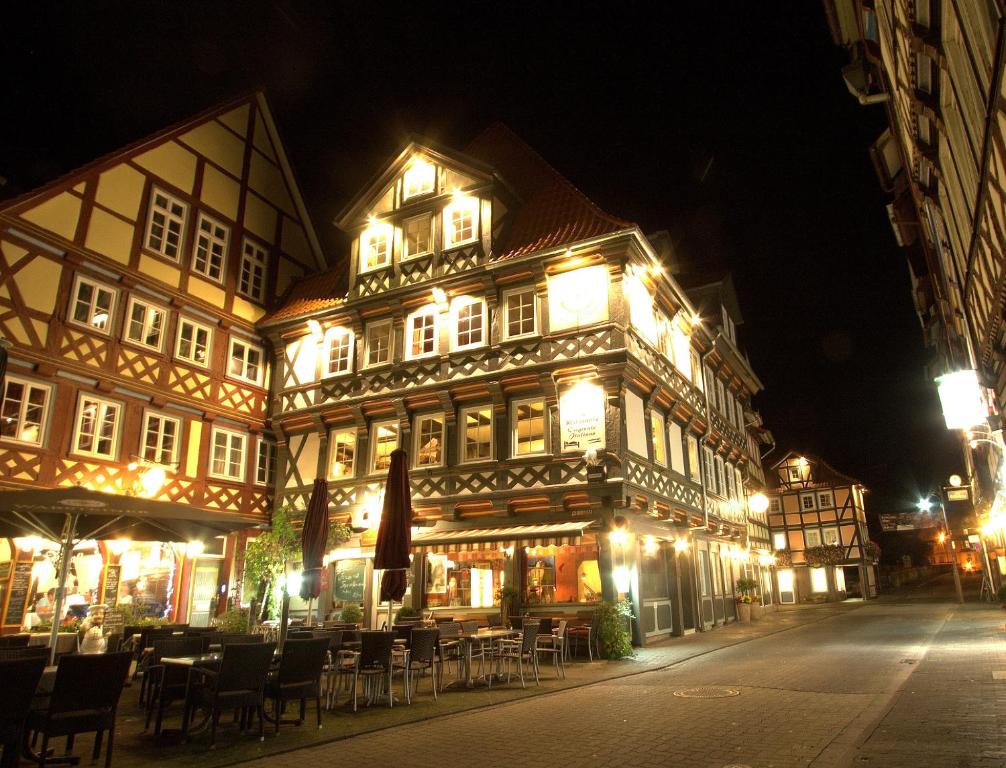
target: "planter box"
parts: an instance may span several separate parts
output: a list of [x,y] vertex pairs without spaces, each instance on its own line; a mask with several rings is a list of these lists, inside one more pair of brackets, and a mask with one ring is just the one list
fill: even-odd
[[759,603],[750,603],[751,615],[751,620],[757,620],[761,618],[763,611],[763,606]]
[[739,623],[750,623],[752,619],[752,604],[748,603],[737,603],[737,615]]

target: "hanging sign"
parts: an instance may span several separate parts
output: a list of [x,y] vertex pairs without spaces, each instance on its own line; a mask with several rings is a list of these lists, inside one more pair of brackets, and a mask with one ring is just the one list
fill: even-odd
[[581,381],[570,388],[559,398],[560,436],[562,452],[582,452],[592,448],[602,450],[605,446],[605,401],[603,389],[597,384],[589,381]]

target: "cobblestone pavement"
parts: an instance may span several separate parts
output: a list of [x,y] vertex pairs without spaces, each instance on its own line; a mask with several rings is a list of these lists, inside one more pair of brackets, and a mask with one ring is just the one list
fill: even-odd
[[[695,655],[670,666],[554,692],[351,737],[320,746],[272,756],[250,765],[275,768],[315,763],[443,766],[452,762],[498,765],[533,756],[535,764],[574,766],[662,766],[714,768],[737,765],[758,768],[865,766],[929,768],[981,768],[1006,765],[1003,700],[1006,680],[992,680],[992,670],[1006,670],[1001,610],[942,602],[877,602],[785,631]],[[723,698],[681,697],[689,689]]]

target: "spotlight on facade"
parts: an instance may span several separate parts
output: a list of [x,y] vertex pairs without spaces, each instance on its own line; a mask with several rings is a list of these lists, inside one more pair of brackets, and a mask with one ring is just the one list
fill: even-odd
[[767,511],[769,504],[768,496],[761,492],[756,492],[749,497],[748,502],[750,511],[756,514],[762,514]]

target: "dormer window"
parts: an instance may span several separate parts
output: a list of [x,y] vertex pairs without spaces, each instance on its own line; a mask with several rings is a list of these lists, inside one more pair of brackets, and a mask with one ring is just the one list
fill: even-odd
[[432,251],[432,216],[428,214],[406,220],[403,225],[404,238],[402,259],[409,259],[428,254]]
[[434,165],[420,158],[414,158],[403,175],[403,190],[402,195],[404,200],[433,192],[435,187],[436,169]]
[[461,245],[475,240],[477,236],[477,228],[479,199],[473,197],[455,196],[454,200],[444,209],[444,247],[449,248]]
[[384,223],[372,222],[360,237],[360,251],[361,271],[370,271],[388,266],[391,260],[392,228],[390,224]]

